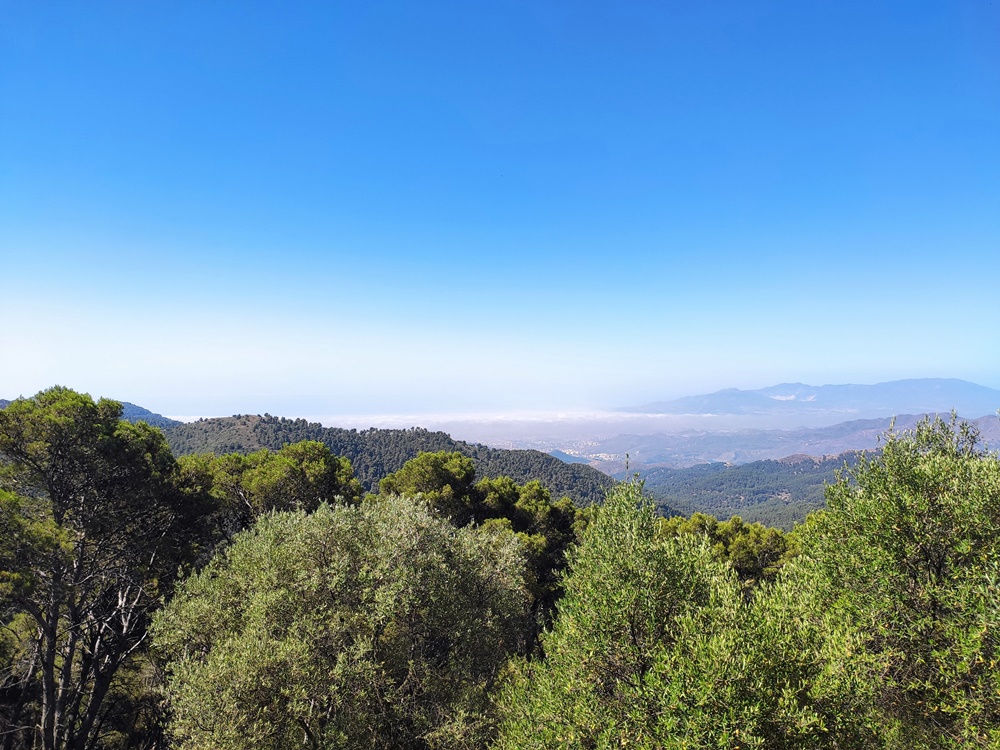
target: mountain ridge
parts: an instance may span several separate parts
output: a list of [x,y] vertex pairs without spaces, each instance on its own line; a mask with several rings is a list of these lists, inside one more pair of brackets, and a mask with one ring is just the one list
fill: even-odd
[[975,418],[995,412],[1000,405],[1000,390],[955,378],[913,378],[866,385],[850,384],[813,386],[801,383],[784,383],[753,390],[730,388],[710,393],[619,408],[622,412],[658,414],[775,414],[786,415],[827,413],[847,418],[884,417],[895,414],[934,413],[950,413],[953,409],[963,416]]

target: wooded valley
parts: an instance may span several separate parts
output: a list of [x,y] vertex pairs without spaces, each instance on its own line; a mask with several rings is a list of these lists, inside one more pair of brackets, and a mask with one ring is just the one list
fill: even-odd
[[55,387],[0,410],[0,748],[11,749],[214,748],[1000,748],[1000,459],[980,447],[975,429],[958,421],[926,420],[911,431],[886,434],[880,453],[858,455],[826,492],[825,505],[789,531],[700,513],[665,518],[635,478],[614,483],[535,451],[496,451],[425,431],[348,431],[273,417],[235,417],[160,428],[122,420],[122,404]]

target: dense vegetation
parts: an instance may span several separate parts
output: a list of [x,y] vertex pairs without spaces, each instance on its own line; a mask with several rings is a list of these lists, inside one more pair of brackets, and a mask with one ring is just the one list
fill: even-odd
[[178,461],[178,483],[182,490],[203,499],[206,515],[203,524],[211,532],[213,541],[231,541],[234,535],[250,526],[264,514],[282,510],[313,510],[323,502],[338,499],[349,502],[360,498],[361,488],[347,459],[334,456],[325,445],[313,440],[287,445],[276,451],[262,449],[250,454],[194,454],[183,456]]
[[567,464],[542,452],[530,450],[501,450],[454,440],[445,433],[418,428],[404,430],[370,429],[361,431],[327,427],[301,419],[246,415],[225,418],[203,420],[171,427],[165,430],[168,442],[176,455],[210,452],[218,454],[234,452],[248,453],[261,449],[277,450],[288,444],[307,440],[321,442],[335,455],[347,458],[353,467],[355,475],[365,489],[374,490],[382,479],[422,452],[457,451],[475,461],[477,475],[483,478],[510,477],[520,483],[538,480],[555,496],[568,496],[579,505],[601,501],[613,480],[590,467],[580,464]]
[[[457,633],[442,652],[442,631],[425,632],[425,624],[466,595],[464,620],[442,622],[489,637],[489,656],[503,665],[507,652],[486,625],[488,587],[506,576],[517,583],[502,590],[512,650],[529,653],[552,610],[565,553],[589,515],[566,497],[556,502],[537,480],[520,485],[507,476],[477,480],[474,461],[458,452],[422,453],[383,478],[382,495],[366,497],[346,458],[334,455],[324,443],[308,440],[250,453],[190,454],[175,460],[160,430],[122,420],[122,404],[57,387],[0,409],[0,626],[0,748],[165,748],[164,666],[176,659],[164,624],[161,649],[150,651],[150,615],[173,597],[178,578],[209,564],[195,581],[211,581],[267,527],[295,536],[288,524],[322,524],[319,515],[352,520],[348,534],[366,556],[357,563],[363,575],[372,576],[383,555],[396,555],[397,565],[381,572],[366,590],[376,598],[395,596],[412,584],[399,566],[427,562],[430,587],[397,624],[374,623],[380,637],[398,636],[396,663],[414,666],[414,648],[438,650],[428,666],[443,669],[446,658],[459,676],[447,681],[456,714],[445,722],[439,700],[419,697],[432,689],[408,672],[397,686],[401,707],[383,706],[380,728],[419,703],[427,709],[412,731],[422,736],[431,730],[480,737],[493,724],[481,714],[498,669],[480,653],[456,651]],[[287,548],[274,547],[256,572],[274,584],[263,593],[281,612],[295,605],[291,592],[280,587],[269,567]],[[313,553],[339,558],[348,553],[312,529]],[[479,530],[450,551],[441,545],[472,521]],[[183,691],[176,681],[169,683],[172,711],[179,716]],[[450,585],[438,590],[435,576],[454,567]],[[235,617],[241,596],[216,604]],[[387,518],[400,525],[392,541],[376,542],[390,531]],[[189,582],[175,601],[179,608],[198,583]],[[369,665],[377,671],[390,669],[381,652]],[[486,682],[474,690],[464,680],[476,675]],[[347,658],[364,648],[363,641],[352,641]],[[204,746],[214,747],[222,735],[208,734]],[[306,602],[301,609],[307,619],[318,616]],[[201,735],[192,731],[186,746],[197,746]],[[278,622],[254,621],[270,633]],[[431,518],[426,537],[412,537]],[[371,600],[353,604],[371,614]],[[317,568],[315,575],[327,581],[331,571]],[[172,733],[187,736],[176,721]],[[473,556],[461,564],[461,549]]]
[[322,441],[309,440],[241,453],[192,454],[175,460],[159,430],[121,420],[121,404],[54,388],[0,410],[0,746],[6,750],[89,748],[503,748],[1000,748],[1000,459],[979,449],[975,431],[954,422],[925,421],[912,433],[888,434],[881,453],[862,457],[827,492],[828,505],[790,533],[735,519],[659,517],[636,480],[616,485],[603,505],[582,509],[552,497],[539,482],[479,476],[472,457],[446,449],[417,454],[365,494],[348,461]]
[[825,506],[825,489],[836,481],[838,471],[857,462],[858,454],[850,453],[839,456],[817,459],[807,456],[793,456],[785,459],[760,461],[738,465],[711,463],[681,469],[663,468],[650,469],[641,473],[647,490],[654,498],[663,515],[681,514],[688,515],[694,512],[709,513],[721,519],[738,516],[747,521],[758,522],[788,530],[805,519],[808,514]]
[[310,514],[299,512],[267,516],[185,584],[157,620],[154,633],[158,649],[169,659],[168,696],[173,707],[171,731],[179,747],[225,750],[252,747],[368,747],[372,748],[475,747],[485,742],[491,691],[509,654],[523,649],[521,636],[527,612],[519,547],[514,536],[483,527],[455,528],[421,504],[401,497],[354,505],[322,506]]
[[157,427],[163,429],[180,425],[182,422],[168,418],[144,408],[127,402],[121,402],[122,408],[122,413],[121,418],[130,422],[137,422],[142,421],[153,427]]
[[200,519],[204,512],[198,497],[180,490],[176,463],[161,433],[150,426],[120,421],[121,406],[105,399],[95,404],[89,397],[55,387],[29,400],[16,400],[0,412],[0,600],[0,722],[3,747],[91,748],[97,736],[137,737],[145,733],[143,696],[134,683],[143,680],[141,660],[151,614],[172,591],[178,575],[197,555],[204,537]]
[[572,557],[554,629],[543,637],[544,660],[522,660],[500,701],[500,748],[704,748],[923,748],[1000,747],[1000,460],[978,451],[974,432],[937,421],[921,423],[913,435],[889,435],[880,456],[862,459],[851,473],[829,491],[829,510],[814,514],[797,533],[802,553],[748,597],[730,567],[711,555],[708,539],[663,536],[651,506],[641,504],[636,486],[621,485],[598,513]]

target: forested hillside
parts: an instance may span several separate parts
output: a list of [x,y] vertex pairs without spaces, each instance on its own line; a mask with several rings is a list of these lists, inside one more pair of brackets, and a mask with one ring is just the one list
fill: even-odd
[[[206,625],[214,634],[242,612],[274,636],[271,656],[262,655],[263,634],[248,626],[243,638],[247,660],[231,682],[208,675],[209,702],[190,675],[172,683],[171,711],[184,712],[186,689],[206,712],[197,729],[210,735],[205,747],[219,748],[228,731],[235,747],[275,746],[244,725],[226,725],[223,717],[249,703],[244,675],[253,674],[256,695],[266,700],[283,695],[291,683],[312,671],[298,656],[351,672],[335,642],[348,643],[360,690],[347,701],[340,729],[359,740],[377,730],[395,747],[403,722],[410,726],[406,747],[423,747],[421,736],[439,730],[481,739],[489,728],[478,715],[490,711],[490,689],[511,653],[528,653],[553,615],[568,546],[576,542],[594,511],[551,496],[539,483],[477,477],[473,460],[457,452],[423,452],[381,481],[377,494],[365,496],[347,460],[316,440],[245,453],[191,453],[175,459],[161,430],[123,419],[123,404],[56,387],[0,408],[0,748],[159,750],[185,746],[183,720],[167,732],[163,656],[171,640],[162,627],[163,647],[150,650],[150,620],[186,576],[207,565],[227,565],[257,530],[278,529],[276,553],[290,555],[279,585],[268,561],[252,556],[247,562],[259,581],[232,606],[214,608],[221,619]],[[307,588],[338,601],[338,613],[300,598]],[[185,644],[199,621],[183,614],[174,624]],[[318,732],[333,731],[330,709],[311,717]],[[283,612],[280,623],[256,612],[269,601]],[[227,671],[239,659],[228,642],[220,650]],[[295,598],[303,617],[283,636]],[[373,670],[380,674],[378,701],[369,701]],[[269,738],[283,718],[258,725]],[[439,669],[443,652],[454,668],[449,675]],[[304,718],[291,720],[289,732],[300,733]],[[312,568],[322,583],[301,577]],[[288,590],[276,600],[273,594],[280,584]],[[360,596],[345,596],[344,582]]]
[[122,402],[122,419],[131,422],[136,422],[143,421],[151,426],[163,429],[182,424],[180,422],[131,403],[127,402]]
[[350,459],[356,477],[367,490],[374,490],[382,479],[422,452],[457,451],[473,459],[479,478],[510,477],[520,483],[538,479],[555,497],[568,496],[578,504],[588,504],[601,501],[614,480],[595,469],[581,464],[567,464],[550,455],[535,450],[501,450],[454,440],[445,433],[416,428],[402,430],[370,429],[361,431],[327,427],[301,419],[294,420],[266,415],[244,415],[201,420],[164,429],[167,440],[175,455],[208,452],[219,454],[234,452],[249,453],[263,448],[277,450],[288,444],[310,439],[325,444],[333,454]]
[[737,748],[931,750],[1000,747],[1000,691],[998,615],[1000,461],[980,450],[974,430],[966,426],[927,421],[910,434],[888,436],[881,454],[861,457],[851,473],[828,490],[829,507],[795,532],[802,554],[784,564],[774,580],[749,592],[740,586],[731,564],[718,565],[706,543],[690,535],[664,540],[662,525],[647,506],[636,510],[638,488],[627,483],[616,488],[572,554],[554,627],[542,636],[544,658],[515,661],[514,677],[500,696],[498,750],[610,748]]
[[[1000,458],[982,449],[973,425],[926,420],[911,432],[886,434],[881,452],[862,454],[826,492],[828,506],[789,533],[735,520],[659,518],[636,480],[616,484],[603,504],[579,508],[532,482],[477,477],[473,459],[456,451],[422,452],[380,481],[376,493],[365,495],[347,460],[318,440],[285,443],[278,450],[172,455],[161,430],[121,420],[122,404],[55,387],[0,411],[0,747],[11,750],[217,750],[367,747],[383,750],[528,750],[607,748],[947,749],[1000,747],[1000,593]],[[293,422],[271,418],[235,418],[250,434],[272,439]],[[733,491],[751,495],[761,488],[732,480]],[[808,473],[809,460],[787,463]]]
[[837,470],[856,464],[858,454],[853,452],[832,457],[820,458],[798,455],[779,460],[768,460],[739,465],[712,463],[682,469],[658,468],[640,472],[647,491],[654,497],[661,512],[668,516],[675,512],[685,515],[700,511],[724,520],[737,514],[744,520],[786,529],[804,520],[808,513],[825,506],[825,487],[835,483]]

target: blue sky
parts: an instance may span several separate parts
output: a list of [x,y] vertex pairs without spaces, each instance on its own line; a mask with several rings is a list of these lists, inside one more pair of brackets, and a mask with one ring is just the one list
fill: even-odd
[[248,3],[244,2],[43,3],[0,0],[0,264],[4,286],[0,396],[27,395],[55,383],[135,402],[168,414],[420,412],[613,406],[734,387],[754,388],[780,382],[873,382],[905,377],[959,377],[1000,388],[1000,6],[990,2],[493,2]]

